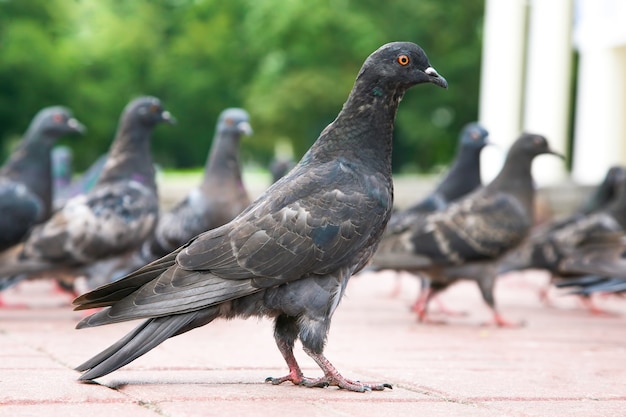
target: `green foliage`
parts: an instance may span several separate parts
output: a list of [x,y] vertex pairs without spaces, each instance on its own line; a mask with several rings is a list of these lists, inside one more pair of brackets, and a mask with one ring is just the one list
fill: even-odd
[[400,107],[396,127],[394,168],[426,171],[450,161],[462,125],[477,118],[477,106],[483,1],[421,0],[410,1],[298,0],[138,0],[126,2],[115,0],[0,0],[0,155],[4,161],[11,140],[23,132],[34,114],[44,105],[65,104],[89,127],[86,139],[64,139],[75,150],[75,167],[84,169],[109,147],[123,105],[138,94],[158,95],[180,122],[174,127],[157,128],[153,146],[156,161],[163,166],[183,168],[203,166],[218,114],[226,107],[239,106],[249,110],[255,134],[241,143],[244,159],[264,165],[271,159],[276,141],[291,141],[297,158],[309,147],[324,127],[336,116],[349,92],[358,69],[366,56],[385,42],[408,39],[422,45],[440,73],[449,80],[449,91],[427,86],[408,93]]

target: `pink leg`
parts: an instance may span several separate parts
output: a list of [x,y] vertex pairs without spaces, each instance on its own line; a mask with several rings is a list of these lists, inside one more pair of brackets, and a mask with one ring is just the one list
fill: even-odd
[[320,367],[324,373],[324,377],[318,379],[311,383],[305,382],[301,385],[317,387],[322,386],[336,386],[340,388],[355,392],[376,391],[381,391],[387,388],[393,389],[391,385],[387,383],[365,384],[358,381],[352,381],[343,377],[331,363],[327,360],[323,354],[314,353],[305,347],[304,350]]

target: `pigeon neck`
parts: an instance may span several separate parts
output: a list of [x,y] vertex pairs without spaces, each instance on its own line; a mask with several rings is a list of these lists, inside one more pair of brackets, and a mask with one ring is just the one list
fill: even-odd
[[335,121],[324,130],[318,140],[311,148],[311,157],[327,158],[340,156],[349,159],[366,160],[374,170],[391,173],[392,136],[396,112],[401,98],[404,93],[404,89],[391,89],[378,80],[361,79],[357,78],[355,85],[347,100]]
[[44,211],[42,219],[46,219],[51,214],[52,200],[52,172],[51,151],[53,143],[56,138],[44,135],[36,129],[30,127],[19,146],[12,154],[2,170],[3,175],[20,182],[24,184],[41,199],[44,205]]
[[514,153],[509,153],[506,159],[503,167],[499,174],[491,183],[488,188],[500,190],[510,193],[516,196],[525,207],[529,215],[533,216],[534,194],[534,185],[531,170],[532,162],[535,155],[530,155],[522,153]]
[[213,141],[205,166],[203,184],[214,182],[234,184],[242,184],[238,147],[239,146],[240,134],[233,132],[218,132]]
[[150,144],[152,127],[123,122],[112,144],[102,173],[99,179],[98,183],[107,183],[121,181],[134,180],[144,185],[156,190],[155,175],[155,171],[151,157]]
[[472,148],[461,146],[451,167],[439,186],[436,188],[436,192],[441,193],[448,202],[452,201],[472,191],[481,185],[480,170],[480,149],[472,146]]

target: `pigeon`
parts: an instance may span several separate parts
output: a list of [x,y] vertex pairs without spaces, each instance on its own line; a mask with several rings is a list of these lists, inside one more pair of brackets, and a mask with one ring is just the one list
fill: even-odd
[[446,174],[431,193],[416,203],[406,209],[393,214],[387,227],[388,233],[393,233],[406,228],[416,221],[425,216],[425,214],[444,209],[452,202],[470,193],[482,185],[480,175],[480,152],[488,143],[488,131],[478,123],[469,123],[462,129],[457,148],[457,152],[453,162]]
[[[365,266],[376,247],[391,213],[393,195],[391,169],[392,137],[395,116],[400,100],[408,89],[417,84],[428,83],[447,88],[447,83],[430,64],[423,50],[412,42],[394,42],[382,46],[367,58],[357,76],[354,86],[337,118],[322,131],[318,139],[289,173],[272,185],[238,216],[227,224],[201,234],[173,252],[117,281],[78,297],[75,301],[76,310],[106,307],[81,321],[76,327],[83,328],[137,319],[147,319],[133,331],[113,345],[76,368],[84,372],[79,379],[90,380],[103,376],[129,363],[169,338],[209,323],[217,318],[263,316],[274,318],[276,343],[288,366],[289,374],[279,378],[269,377],[266,381],[276,385],[287,381],[308,387],[336,386],[351,391],[385,390],[390,384],[352,381],[342,376],[323,354],[331,319],[342,297],[350,276]],[[304,350],[325,373],[318,379],[304,377],[293,353],[294,343],[299,338]]]
[[492,182],[450,205],[446,209],[432,213],[424,221],[413,224],[406,229],[385,237],[372,261],[377,267],[400,269],[427,276],[431,283],[430,289],[421,294],[421,305],[418,312],[418,318],[423,321],[426,317],[428,303],[433,295],[460,279],[470,279],[477,282],[484,300],[493,312],[495,324],[501,326],[514,325],[504,319],[496,309],[493,291],[496,275],[496,266],[499,258],[522,242],[533,224],[535,191],[531,171],[532,160],[539,154],[552,154],[562,156],[550,148],[546,139],[542,135],[523,133],[511,146],[502,169]]
[[[444,209],[452,202],[470,193],[482,185],[480,175],[480,152],[489,143],[487,130],[478,123],[469,123],[462,129],[457,148],[457,153],[448,171],[432,192],[405,210],[394,212],[387,226],[383,239],[388,235],[393,235],[401,232],[417,222],[423,221],[429,213]],[[422,291],[426,291],[429,283],[427,278],[421,277]],[[391,296],[398,295],[401,290],[398,280]],[[378,270],[374,262],[369,265],[369,270]]]
[[170,211],[162,215],[151,240],[144,245],[144,264],[170,253],[200,233],[220,226],[230,221],[248,206],[251,202],[242,180],[238,149],[241,136],[252,134],[248,113],[241,108],[228,108],[219,115],[215,134],[206,164],[202,184],[191,192]]
[[[559,280],[555,285],[559,288],[572,288],[571,293],[580,295],[585,300],[589,300],[592,295],[597,293],[614,294],[626,294],[626,263],[625,259],[626,249],[626,232],[607,233],[595,234],[588,238],[586,243],[578,247],[570,253],[562,258],[559,264],[559,271],[574,278]],[[600,314],[613,315],[600,309],[589,303],[590,311]]]
[[[537,227],[530,235],[523,244],[503,258],[498,267],[498,273],[501,274],[515,270],[534,269],[547,270],[551,276],[551,282],[556,283],[562,280],[577,279],[582,274],[569,269],[563,269],[562,264],[564,258],[571,257],[574,252],[581,256],[588,244],[596,242],[604,236],[613,239],[614,234],[626,231],[626,168],[615,166],[608,171],[604,180],[579,210],[564,218],[555,220]],[[592,313],[602,313],[588,300],[583,300]],[[542,299],[547,299],[547,289],[540,293]]]
[[158,123],[174,121],[169,112],[163,109],[160,101],[153,97],[141,97],[130,102],[123,111],[116,136],[111,146],[105,167],[97,183],[89,193],[71,199],[47,221],[35,227],[24,242],[10,248],[0,254],[0,290],[31,276],[43,273],[79,268],[104,258],[130,251],[138,247],[152,231],[156,223],[159,204],[150,149],[151,132]]
[[29,230],[36,224],[48,219],[52,211],[52,192],[53,188],[52,177],[51,152],[53,146],[57,139],[68,134],[84,133],[85,127],[74,117],[69,109],[59,106],[43,108],[34,118],[19,145],[0,170],[0,237],[0,251],[3,251],[23,240]]
[[200,233],[220,226],[231,220],[250,204],[250,199],[242,181],[238,150],[241,135],[252,135],[248,112],[239,108],[230,108],[223,111],[218,118],[215,136],[207,159],[202,183],[169,211],[161,215],[153,234],[134,253],[89,267],[86,275],[90,277],[84,284],[87,288],[91,289],[117,279],[173,251]]

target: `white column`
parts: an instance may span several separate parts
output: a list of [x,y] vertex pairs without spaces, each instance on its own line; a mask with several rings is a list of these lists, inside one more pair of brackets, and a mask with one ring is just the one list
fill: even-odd
[[[529,11],[528,42],[523,120],[523,131],[545,135],[552,148],[564,154],[567,152],[568,125],[571,66],[573,57],[572,38],[573,19],[572,15],[573,7],[572,0],[531,0]],[[567,177],[565,161],[546,156],[537,158],[533,163],[533,176],[538,185],[545,185],[559,183]]]
[[617,48],[602,46],[598,48],[587,47],[580,52],[577,99],[573,168],[572,174],[575,181],[584,184],[595,184],[601,181],[609,167],[626,161],[625,137],[626,132],[624,120],[626,116],[624,73],[626,69],[624,63],[625,52],[624,47]]
[[507,149],[518,136],[521,130],[522,97],[524,62],[526,7],[527,0],[485,0],[485,10],[479,110],[479,121],[490,133],[490,140],[498,144],[500,148],[488,147],[482,151],[481,164],[483,182],[488,182],[499,172]]

